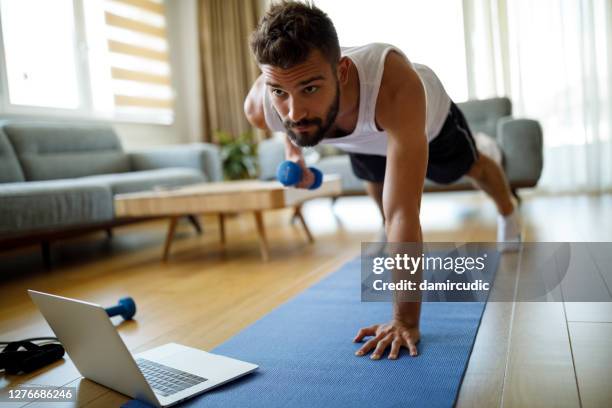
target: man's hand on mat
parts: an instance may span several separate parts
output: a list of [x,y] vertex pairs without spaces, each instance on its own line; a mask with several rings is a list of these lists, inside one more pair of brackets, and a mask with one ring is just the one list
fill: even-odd
[[387,347],[391,347],[388,358],[397,360],[401,346],[408,349],[411,356],[417,356],[417,344],[420,339],[420,333],[418,327],[408,325],[400,320],[393,320],[386,324],[379,324],[360,329],[353,342],[361,342],[365,337],[372,336],[354,355],[362,356],[373,350],[371,358],[376,360],[381,358]]

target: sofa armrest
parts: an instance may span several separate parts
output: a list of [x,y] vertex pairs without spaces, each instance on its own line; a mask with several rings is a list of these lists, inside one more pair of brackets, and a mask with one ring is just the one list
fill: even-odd
[[285,153],[284,149],[285,147],[283,142],[275,138],[271,138],[261,141],[258,145],[257,154],[258,152],[259,174],[259,178],[262,180],[272,180],[276,179],[276,170],[278,165],[285,160]]
[[540,177],[543,166],[543,140],[542,129],[538,121],[527,119],[518,119],[507,117],[499,120],[497,130],[498,140],[504,155],[504,168],[510,184],[517,184],[535,186]]
[[174,167],[192,168],[202,171],[209,181],[222,181],[223,175],[220,148],[215,145],[207,143],[193,143],[195,144],[180,145],[159,147],[140,151],[128,152],[132,171],[147,170]]

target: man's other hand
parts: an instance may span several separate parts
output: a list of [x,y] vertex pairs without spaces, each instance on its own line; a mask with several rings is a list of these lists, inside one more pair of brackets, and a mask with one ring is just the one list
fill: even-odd
[[313,172],[307,167],[303,158],[302,158],[296,162],[299,164],[302,170],[302,180],[293,186],[297,188],[307,189],[311,187],[315,181],[315,177]]

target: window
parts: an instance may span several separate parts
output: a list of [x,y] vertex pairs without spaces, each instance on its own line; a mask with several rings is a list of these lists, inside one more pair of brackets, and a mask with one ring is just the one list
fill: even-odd
[[59,114],[121,120],[132,120],[159,123],[172,123],[174,114],[165,14],[163,0],[0,0],[1,37],[0,57],[3,57],[4,74],[3,83],[7,91],[3,93],[3,111],[16,113]]
[[[2,0],[0,11],[2,18],[2,34],[4,41],[4,51],[9,100],[11,104],[76,109],[79,104],[78,85],[76,79],[75,38],[72,0],[41,1],[31,0]],[[35,8],[37,13],[31,13]]]

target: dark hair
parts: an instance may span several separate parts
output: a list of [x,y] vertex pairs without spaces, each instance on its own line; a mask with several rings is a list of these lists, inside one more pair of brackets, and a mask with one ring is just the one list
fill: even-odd
[[250,47],[258,63],[271,65],[287,69],[305,61],[312,50],[319,50],[322,54],[334,67],[340,58],[340,47],[336,31],[330,18],[322,11],[312,4],[290,1],[284,1],[272,6],[260,21],[258,26],[251,36]]

